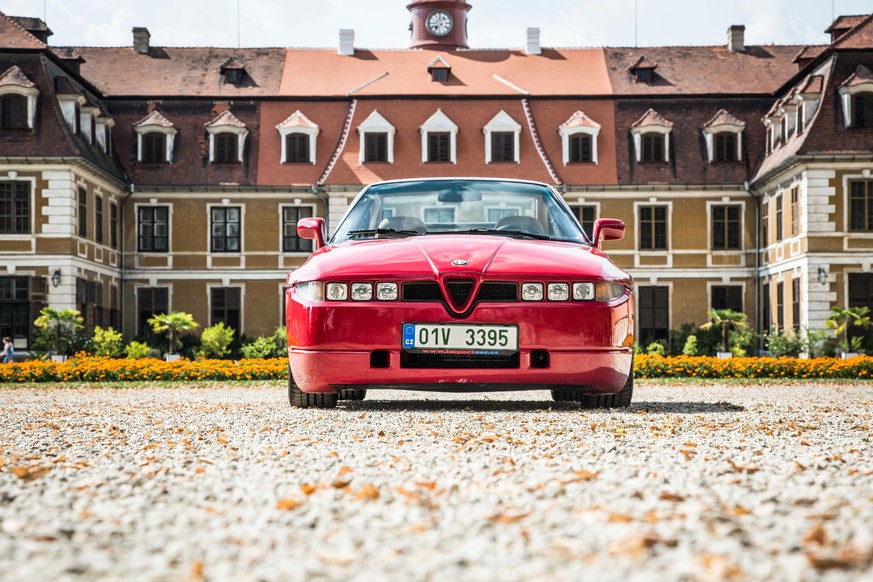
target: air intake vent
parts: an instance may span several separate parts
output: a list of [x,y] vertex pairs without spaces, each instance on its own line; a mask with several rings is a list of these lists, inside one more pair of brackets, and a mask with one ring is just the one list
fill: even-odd
[[[480,286],[476,301],[489,302],[513,302],[518,301],[518,284],[510,282],[486,282]],[[402,284],[402,301],[441,302],[444,300],[439,287],[436,282],[410,282]]]
[[474,285],[474,281],[465,279],[466,280],[451,280],[446,282],[446,286],[451,297],[453,304],[457,307],[461,307],[466,304]]

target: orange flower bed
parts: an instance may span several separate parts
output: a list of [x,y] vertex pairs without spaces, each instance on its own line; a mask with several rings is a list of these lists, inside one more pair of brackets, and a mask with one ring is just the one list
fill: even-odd
[[183,359],[172,362],[149,358],[137,359],[117,359],[84,355],[78,355],[63,363],[36,360],[13,364],[0,365],[0,382],[7,383],[36,382],[84,382],[155,381],[273,380],[287,378],[287,360],[283,358],[268,359],[218,360],[191,360]]
[[[47,382],[208,381],[284,380],[287,375],[287,362],[286,358],[229,360],[180,360],[172,362],[148,358],[140,359],[116,359],[83,355],[78,355],[63,363],[36,360],[0,366],[0,383]],[[711,357],[667,357],[640,354],[635,357],[635,373],[637,378],[706,378],[725,379],[736,378],[751,379],[774,378],[797,379],[873,379],[873,357],[861,356],[846,360],[831,358],[802,359],[790,358],[734,358],[722,360]]]

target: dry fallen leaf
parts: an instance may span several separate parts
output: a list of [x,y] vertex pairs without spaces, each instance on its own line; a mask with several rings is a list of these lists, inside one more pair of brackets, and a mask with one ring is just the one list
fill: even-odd
[[191,580],[197,581],[204,580],[204,571],[203,562],[200,560],[195,560],[192,565],[191,572]]
[[276,505],[276,509],[287,511],[291,511],[299,507],[302,504],[296,500],[289,498],[278,500]]
[[305,483],[301,485],[301,490],[304,494],[308,496],[313,494],[317,489],[317,487],[312,485],[313,484]]
[[609,513],[608,522],[613,523],[628,523],[633,521],[632,517],[628,515],[619,513],[613,513]]
[[13,473],[16,476],[25,481],[33,481],[47,474],[53,467],[46,465],[32,465],[30,466],[25,466],[9,467],[9,471]]
[[667,501],[676,502],[681,502],[686,499],[682,496],[678,495],[665,491],[660,494],[659,499]]
[[373,501],[378,499],[380,495],[379,491],[376,487],[371,484],[368,484],[361,489],[356,495],[355,498],[359,500],[369,501]]
[[822,523],[818,523],[804,536],[803,541],[806,543],[815,543],[821,546],[825,546],[829,545],[829,537]]
[[502,514],[496,514],[489,517],[489,520],[495,523],[500,523],[509,524],[516,523],[527,517],[530,513],[517,514],[513,515],[500,513]]
[[582,469],[574,472],[572,476],[568,479],[561,481],[561,485],[566,485],[572,483],[581,482],[585,482],[593,480],[598,477],[599,473],[597,473]]
[[743,466],[736,464],[732,459],[727,459],[728,463],[730,464],[732,469],[736,472],[742,473],[751,474],[758,472],[761,468],[754,466]]

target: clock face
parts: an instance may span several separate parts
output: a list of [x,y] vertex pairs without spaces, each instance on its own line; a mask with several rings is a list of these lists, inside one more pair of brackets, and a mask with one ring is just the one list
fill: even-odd
[[445,36],[452,30],[453,24],[452,18],[447,12],[440,10],[435,10],[428,15],[426,22],[426,27],[430,33],[436,36]]

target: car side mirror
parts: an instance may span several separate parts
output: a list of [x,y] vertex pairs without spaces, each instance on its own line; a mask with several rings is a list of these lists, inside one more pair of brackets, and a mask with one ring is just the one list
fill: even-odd
[[309,217],[300,219],[297,223],[297,233],[300,238],[314,240],[316,249],[323,247],[325,244],[325,220],[321,217]]
[[595,220],[592,237],[594,245],[599,248],[602,241],[611,240],[619,240],[623,238],[625,233],[625,225],[623,221],[617,219],[605,218]]

